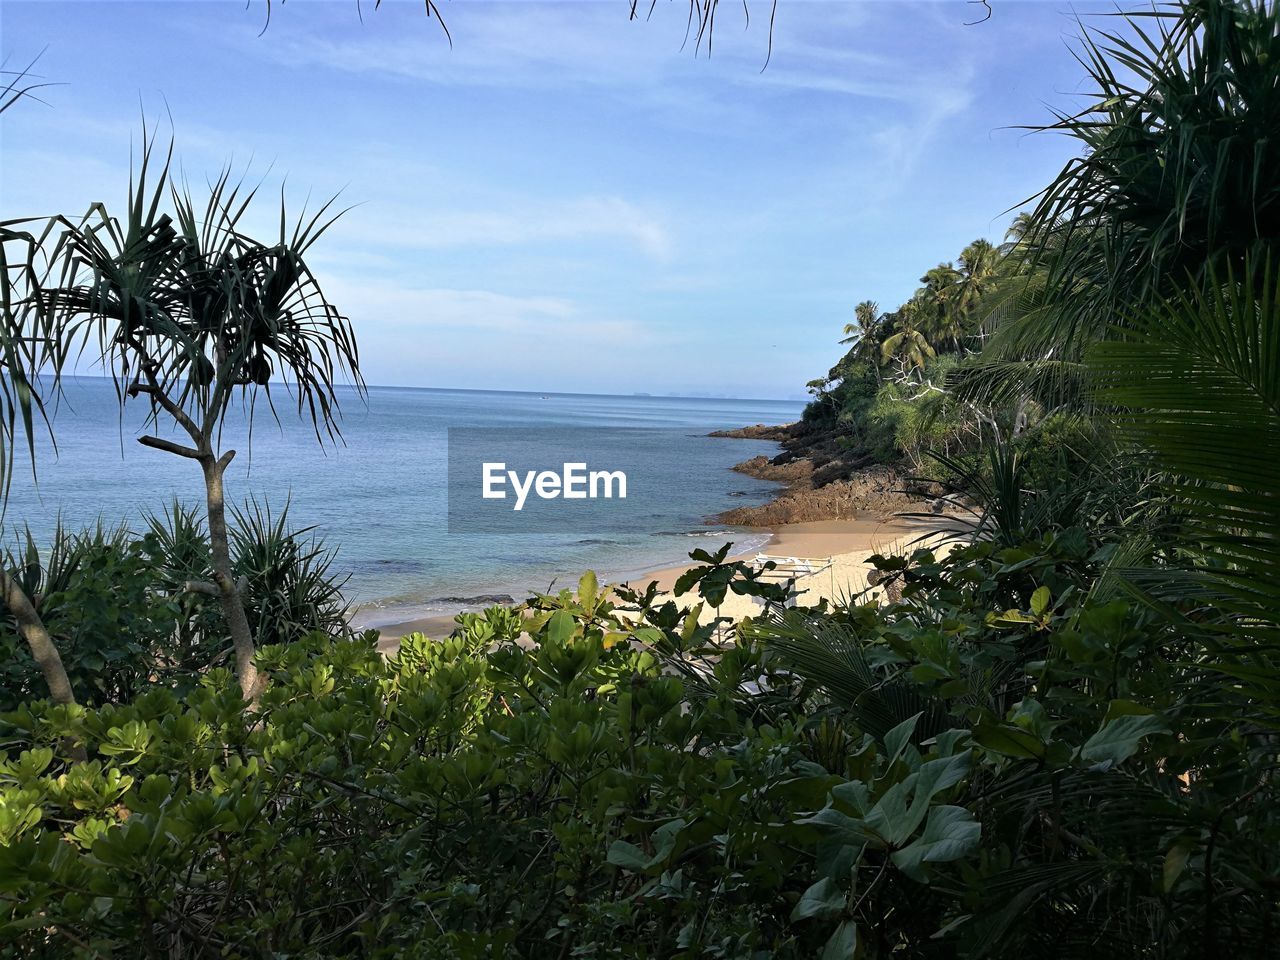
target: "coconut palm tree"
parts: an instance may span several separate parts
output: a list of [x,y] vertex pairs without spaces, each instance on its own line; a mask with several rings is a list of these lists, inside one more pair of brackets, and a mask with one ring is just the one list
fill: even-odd
[[868,340],[874,333],[881,316],[878,303],[870,300],[864,300],[855,307],[855,323],[846,323],[843,329],[845,336],[839,343],[846,344]]
[[964,248],[959,259],[960,278],[955,303],[966,321],[973,318],[981,301],[992,289],[999,274],[1000,254],[996,247],[984,239],[977,239]]
[[920,298],[913,298],[891,316],[894,332],[881,343],[881,359],[884,364],[896,359],[905,373],[922,369],[927,359],[935,356],[936,352],[921,328],[921,319],[925,312]]
[[922,329],[935,344],[957,348],[962,330],[956,299],[958,295],[962,276],[952,263],[941,263],[924,274],[919,280],[923,285],[913,297],[920,303],[919,313],[922,318]]
[[259,690],[253,637],[231,561],[226,515],[224,474],[236,451],[222,448],[222,427],[233,402],[251,413],[262,399],[274,417],[280,391],[292,397],[300,416],[310,421],[320,442],[338,437],[336,381],[345,374],[362,390],[355,341],[348,321],[329,303],[304,257],[334,220],[329,204],[290,225],[282,204],[279,234],[267,243],[242,233],[241,224],[256,195],[225,173],[212,184],[207,201],[200,206],[170,175],[171,149],[152,182],[153,156],[147,141],[124,219],[119,221],[98,204],[79,222],[64,221],[65,231],[54,254],[67,281],[44,293],[61,342],[95,347],[103,365],[115,382],[121,404],[145,403],[149,425],[171,424],[187,436],[187,444],[151,434],[137,438],[142,445],[192,460],[200,467],[204,481],[214,583],[190,583],[187,588],[219,598],[234,650],[237,676],[245,698],[254,698]]

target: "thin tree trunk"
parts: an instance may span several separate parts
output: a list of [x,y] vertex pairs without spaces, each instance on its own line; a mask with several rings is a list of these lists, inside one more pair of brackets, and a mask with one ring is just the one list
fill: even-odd
[[215,582],[218,588],[225,619],[234,647],[237,677],[245,700],[255,701],[260,693],[259,676],[254,662],[255,646],[239,585],[236,580],[231,560],[224,501],[223,475],[235,452],[229,451],[217,459],[207,454],[200,458],[206,486],[209,533]]
[[76,704],[75,697],[58,650],[32,603],[22,589],[6,570],[0,569],[0,587],[3,591],[6,605],[16,621],[19,629],[43,675],[53,702],[62,705]]

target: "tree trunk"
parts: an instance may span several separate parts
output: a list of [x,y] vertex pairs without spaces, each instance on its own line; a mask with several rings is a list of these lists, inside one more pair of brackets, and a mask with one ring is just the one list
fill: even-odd
[[32,603],[22,589],[6,570],[0,569],[0,588],[4,591],[5,602],[43,675],[53,702],[62,705],[76,704],[75,697],[58,650]]
[[239,585],[236,580],[230,556],[230,549],[225,514],[223,477],[226,467],[234,456],[234,451],[229,451],[219,459],[207,454],[200,459],[206,486],[208,522],[214,577],[220,595],[224,616],[234,647],[237,677],[245,700],[255,701],[260,693],[260,681],[254,661],[255,646]]

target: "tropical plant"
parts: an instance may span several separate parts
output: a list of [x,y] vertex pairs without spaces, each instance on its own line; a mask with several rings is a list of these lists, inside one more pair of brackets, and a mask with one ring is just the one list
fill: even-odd
[[[26,219],[0,222],[0,501],[6,503],[12,471],[15,440],[21,435],[26,440],[33,469],[35,465],[35,437],[38,423],[45,424],[42,392],[57,389],[56,373],[65,358],[61,344],[53,331],[39,291],[50,270],[44,243],[49,229]],[[5,604],[42,675],[50,696],[59,704],[75,703],[74,691],[59,652],[31,599],[8,569],[0,568],[0,587]],[[41,371],[48,366],[56,372],[52,383],[41,379]],[[12,104],[17,98],[0,100],[0,110]]]
[[[168,643],[174,628],[175,609],[154,591],[148,542],[132,539],[124,528],[95,527],[81,532],[68,531],[60,522],[43,552],[28,531],[16,550],[5,550],[3,561],[59,651],[72,689],[79,692],[79,702],[94,704],[126,701],[142,692],[166,670]],[[8,710],[43,694],[34,686],[31,660],[20,641],[23,624],[14,616],[12,625],[0,629],[0,644],[4,649],[0,699]]]
[[1280,235],[1280,148],[1274,135],[1280,112],[1274,92],[1280,69],[1280,6],[1269,0],[1196,0],[1123,17],[1123,32],[1085,28],[1079,54],[1093,88],[1085,108],[1042,128],[1076,138],[1083,150],[1038,197],[1030,217],[1021,222],[1016,250],[1021,281],[1005,291],[995,332],[967,384],[970,394],[993,400],[1027,390],[1049,405],[1082,403],[1088,395],[1083,358],[1088,345],[1107,336],[1111,325],[1170,294],[1172,287],[1207,283],[1210,269],[1242,269],[1246,258],[1272,246]]
[[[209,670],[226,664],[229,650],[217,599],[188,587],[209,577],[212,549],[197,510],[174,503],[160,516],[150,516],[146,533],[137,537],[121,527],[71,531],[59,524],[50,542],[38,545],[29,532],[2,560],[59,650],[78,702],[95,705],[125,702],[158,685],[183,694],[195,687]],[[344,580],[331,570],[333,555],[310,531],[289,528],[286,508],[277,514],[255,503],[237,513],[231,530],[234,570],[245,582],[246,609],[258,644],[295,642],[317,629],[336,636],[345,634],[347,607],[341,593]],[[0,708],[9,709],[42,695],[16,619],[0,628]]]
[[929,321],[928,309],[918,297],[902,305],[891,317],[893,333],[881,343],[881,361],[885,363],[896,361],[906,377],[910,372],[922,369],[927,359],[936,355],[934,348],[927,339],[924,329]]
[[1202,596],[1217,611],[1229,613],[1230,635],[1272,646],[1280,636],[1280,476],[1275,457],[1280,448],[1280,278],[1270,259],[1259,263],[1247,262],[1243,270],[1208,271],[1206,283],[1193,283],[1126,319],[1114,339],[1097,344],[1086,354],[1097,395],[1123,437],[1142,451],[1163,474],[1163,489],[1182,525],[1175,538],[1181,552],[1191,560],[1191,569],[1157,572],[1142,579],[1149,585],[1163,584],[1163,594],[1172,597]]
[[274,515],[269,506],[252,499],[244,509],[235,511],[235,522],[230,530],[235,572],[245,582],[245,604],[257,644],[295,642],[316,631],[338,636],[347,630],[349,607],[341,592],[347,578],[336,575],[332,569],[335,553],[325,547],[312,528],[291,528],[288,518],[288,502]]
[[[237,677],[247,699],[258,695],[253,633],[232,563],[226,518],[224,474],[236,450],[221,450],[222,428],[231,405],[241,404],[252,413],[260,397],[276,415],[272,378],[293,397],[299,415],[310,420],[319,441],[337,436],[337,378],[345,372],[362,389],[355,342],[349,324],[326,299],[304,257],[333,221],[328,203],[290,227],[282,205],[279,237],[267,244],[243,234],[241,223],[257,192],[223,174],[213,184],[202,208],[170,176],[170,158],[166,156],[153,181],[152,143],[147,141],[123,222],[98,205],[78,222],[66,221],[56,252],[68,281],[43,293],[57,319],[59,339],[96,347],[123,403],[145,397],[150,424],[172,423],[190,438],[187,445],[154,434],[137,438],[142,445],[194,460],[201,467],[205,488],[213,581],[190,585],[219,599],[235,651]],[[172,204],[173,214],[162,212],[166,200]]]
[[861,344],[872,342],[882,317],[878,303],[870,300],[864,300],[855,306],[855,322],[846,324],[842,330],[846,336],[839,342],[843,344]]

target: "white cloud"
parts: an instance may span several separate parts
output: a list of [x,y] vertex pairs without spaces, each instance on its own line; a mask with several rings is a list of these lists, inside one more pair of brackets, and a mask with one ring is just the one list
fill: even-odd
[[453,333],[471,331],[487,336],[497,334],[508,336],[587,340],[609,342],[613,337],[638,335],[641,331],[636,323],[587,317],[579,306],[568,298],[540,295],[517,295],[479,289],[460,289],[360,282],[337,276],[321,278],[328,298],[355,321],[358,336],[363,330],[391,329],[400,337],[410,327],[426,335],[447,330]]
[[394,222],[377,215],[366,217],[359,208],[349,217],[346,240],[358,239],[388,247],[427,249],[474,246],[515,246],[557,241],[610,238],[632,244],[648,256],[661,260],[671,256],[672,241],[668,229],[657,217],[623,198],[608,196],[573,199],[560,204],[525,204],[522,209],[437,211],[425,210],[410,221]]

